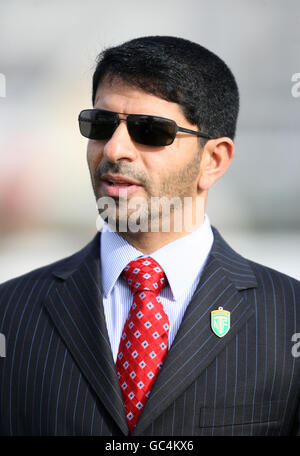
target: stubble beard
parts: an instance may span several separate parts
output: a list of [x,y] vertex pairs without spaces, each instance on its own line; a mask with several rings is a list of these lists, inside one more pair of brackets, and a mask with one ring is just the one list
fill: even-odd
[[[126,232],[130,235],[137,235],[142,231],[162,231],[164,226],[169,226],[171,231],[175,224],[174,219],[183,211],[186,197],[195,198],[197,192],[196,181],[199,172],[201,159],[201,151],[198,151],[184,167],[164,176],[161,174],[160,184],[159,188],[155,187],[152,181],[143,172],[137,172],[126,162],[113,163],[107,162],[100,167],[95,174],[94,178],[93,187],[98,206],[98,210],[100,217],[104,216],[109,225],[120,234]],[[142,195],[138,196],[122,197],[113,197],[114,204],[110,210],[105,210],[99,207],[98,203],[103,197],[96,183],[99,182],[98,177],[108,172],[121,174],[137,181],[142,185]],[[138,226],[142,228],[137,231],[134,227]]]

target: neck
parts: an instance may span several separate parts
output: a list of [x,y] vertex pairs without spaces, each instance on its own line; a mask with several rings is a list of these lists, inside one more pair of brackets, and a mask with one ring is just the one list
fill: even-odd
[[167,232],[163,230],[160,223],[159,232],[154,232],[150,230],[147,232],[118,232],[118,234],[134,247],[140,251],[144,254],[150,254],[167,244],[172,242],[184,236],[197,229],[204,221],[204,210],[201,214],[197,214],[196,220],[193,220],[192,223],[188,223],[184,225],[182,230],[179,232],[171,221],[170,225],[171,229]]

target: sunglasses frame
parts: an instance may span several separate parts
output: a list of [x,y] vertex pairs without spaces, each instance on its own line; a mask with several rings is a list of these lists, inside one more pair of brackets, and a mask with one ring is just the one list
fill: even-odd
[[[93,112],[97,111],[106,113],[113,114],[118,123],[116,124],[116,128],[118,127],[121,121],[126,121],[128,133],[131,137],[128,127],[127,123],[128,119],[141,118],[149,118],[157,120],[161,120],[171,122],[174,126],[174,135],[173,139],[171,143],[166,145],[170,145],[173,143],[178,132],[190,133],[207,139],[215,139],[211,136],[206,134],[199,131],[192,130],[182,127],[178,126],[174,120],[158,116],[143,114],[128,114],[111,111],[102,109],[95,108],[93,109],[88,109],[82,110],[79,114],[78,118],[79,124],[81,120],[82,121],[96,123],[89,119],[82,119],[81,117],[84,113],[93,111]],[[120,118],[120,115],[127,116],[124,118]],[[164,146],[149,146],[152,147],[166,147]],[[132,139],[136,142],[138,141],[135,141],[133,137]],[[146,145],[148,144],[140,143]]]

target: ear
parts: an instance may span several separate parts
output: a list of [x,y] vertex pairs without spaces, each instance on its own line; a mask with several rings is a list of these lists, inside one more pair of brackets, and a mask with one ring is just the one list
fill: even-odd
[[234,143],[229,137],[222,137],[216,139],[210,140],[206,143],[203,149],[199,175],[198,178],[198,188],[200,191],[209,189],[226,171],[234,156]]

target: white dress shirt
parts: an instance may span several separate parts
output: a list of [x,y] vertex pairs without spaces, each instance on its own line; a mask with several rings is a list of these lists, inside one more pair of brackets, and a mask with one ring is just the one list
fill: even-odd
[[181,322],[187,306],[196,288],[213,243],[213,234],[208,216],[205,214],[203,224],[190,233],[165,245],[149,255],[145,255],[130,244],[114,231],[110,230],[106,222],[102,229],[100,254],[103,290],[103,301],[105,317],[114,361],[116,361],[122,331],[133,300],[133,295],[121,274],[126,265],[131,261],[143,256],[149,256],[156,260],[165,272],[168,282],[160,294],[161,302],[168,317],[170,325],[168,341],[170,348]]

